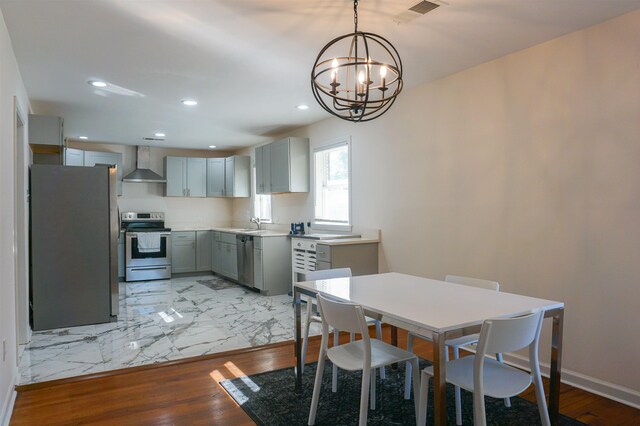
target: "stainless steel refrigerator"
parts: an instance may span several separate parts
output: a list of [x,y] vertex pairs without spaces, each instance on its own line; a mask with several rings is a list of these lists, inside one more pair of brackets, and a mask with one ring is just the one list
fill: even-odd
[[117,204],[117,172],[114,166],[98,165],[91,167],[83,167],[34,164],[31,168],[30,183],[30,252],[30,298],[32,326],[34,331],[115,321],[119,308],[117,239],[119,234],[119,222]]

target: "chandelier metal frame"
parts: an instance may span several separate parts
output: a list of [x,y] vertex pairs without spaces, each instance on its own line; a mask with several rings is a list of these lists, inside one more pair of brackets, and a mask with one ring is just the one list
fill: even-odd
[[[354,32],[337,37],[324,46],[318,55],[311,72],[311,85],[314,96],[320,105],[329,113],[347,121],[358,122],[370,121],[383,115],[395,101],[403,86],[402,73],[402,61],[395,47],[385,38],[373,33],[358,31],[358,0],[354,0]],[[350,40],[347,56],[329,57],[323,57],[327,51],[343,41]],[[388,61],[384,62],[371,58],[370,53],[373,49],[386,54]],[[381,78],[374,84],[373,69],[378,69]],[[338,79],[340,75],[345,76],[342,80]]]

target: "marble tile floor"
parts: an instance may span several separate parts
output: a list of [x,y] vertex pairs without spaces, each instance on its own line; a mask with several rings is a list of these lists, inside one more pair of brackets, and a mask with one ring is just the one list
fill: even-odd
[[[120,284],[120,314],[117,322],[34,332],[30,343],[20,347],[20,385],[82,375],[256,346],[294,339],[292,299],[289,295],[265,296],[218,277],[208,276]],[[311,334],[321,334],[319,325],[312,324]]]

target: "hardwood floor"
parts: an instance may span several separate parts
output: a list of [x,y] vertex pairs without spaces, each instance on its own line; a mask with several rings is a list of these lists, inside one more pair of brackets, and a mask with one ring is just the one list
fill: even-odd
[[[235,351],[206,359],[202,358],[149,368],[123,370],[115,374],[77,381],[64,380],[20,388],[10,425],[67,425],[71,424],[148,425],[253,425],[252,421],[217,383],[223,379],[245,374],[252,374],[293,366],[292,343],[282,343],[250,351]],[[591,425],[640,425],[640,411],[630,407],[563,384],[561,396],[561,413]],[[431,359],[431,344],[417,339],[415,349],[422,358]],[[319,338],[313,338],[309,346],[309,361],[316,361],[319,345]],[[399,345],[404,348],[406,333],[399,331]],[[521,396],[535,401],[533,391],[527,391]],[[390,338],[390,329],[385,327],[386,341]]]

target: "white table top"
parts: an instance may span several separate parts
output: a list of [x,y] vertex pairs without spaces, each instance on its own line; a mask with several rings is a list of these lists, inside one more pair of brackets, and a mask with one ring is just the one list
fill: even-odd
[[533,309],[549,310],[564,307],[564,303],[508,293],[482,289],[398,273],[381,274],[294,283],[296,287],[333,296],[341,300],[353,302],[362,305],[364,309],[382,314],[382,321],[415,331],[423,329],[438,333],[479,325],[486,319],[521,315],[529,312]]

